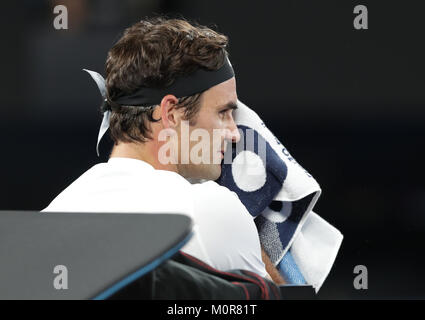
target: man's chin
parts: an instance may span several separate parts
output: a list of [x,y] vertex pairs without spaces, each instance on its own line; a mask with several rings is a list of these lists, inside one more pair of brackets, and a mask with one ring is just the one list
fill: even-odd
[[205,165],[199,173],[199,179],[207,180],[211,180],[215,181],[216,180],[220,177],[221,173],[221,165],[219,164],[213,164],[209,165]]
[[215,173],[211,180],[215,180],[214,181],[218,179],[221,175],[221,171],[222,169],[221,164],[217,164],[219,165],[214,165],[216,166],[215,171]]
[[188,166],[181,166],[179,172],[182,176],[188,179],[203,180],[211,180],[215,181],[220,177],[221,173],[221,164],[207,164],[209,165],[204,164],[194,165],[193,164]]

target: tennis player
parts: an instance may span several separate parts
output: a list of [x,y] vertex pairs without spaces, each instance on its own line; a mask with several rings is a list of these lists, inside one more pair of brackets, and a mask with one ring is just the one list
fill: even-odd
[[184,20],[176,19],[155,18],[141,21],[126,29],[122,36],[109,51],[106,62],[106,79],[102,90],[102,79],[96,79],[104,97],[102,108],[104,116],[98,142],[107,128],[114,143],[108,162],[95,165],[83,174],[55,198],[44,211],[153,213],[181,213],[191,216],[195,225],[193,239],[181,250],[222,271],[240,269],[252,271],[263,277],[271,276],[276,283],[283,283],[276,270],[262,250],[254,221],[236,194],[214,182],[221,175],[221,163],[232,142],[238,141],[240,137],[231,113],[237,106],[237,96],[235,75],[226,50],[228,42],[227,37],[204,26],[191,24]]

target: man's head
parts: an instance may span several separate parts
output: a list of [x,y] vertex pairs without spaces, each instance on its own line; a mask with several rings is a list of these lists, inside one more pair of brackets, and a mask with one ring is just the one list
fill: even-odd
[[[238,140],[239,136],[232,115],[232,110],[236,107],[237,99],[235,77],[230,78],[211,87],[204,91],[183,97],[177,97],[171,93],[164,95],[157,104],[138,106],[117,104],[113,102],[124,95],[130,95],[141,87],[164,89],[173,84],[175,80],[192,74],[200,69],[212,71],[221,69],[227,60],[227,37],[203,26],[194,26],[183,20],[156,18],[137,23],[126,30],[121,38],[109,51],[106,63],[106,82],[108,102],[107,107],[111,108],[110,133],[115,145],[111,156],[135,156],[152,164],[155,168],[175,171],[187,178],[217,179],[221,172],[221,152],[225,150],[229,140]],[[175,160],[171,163],[164,163],[164,156],[163,152],[165,144],[173,147],[168,153]]]

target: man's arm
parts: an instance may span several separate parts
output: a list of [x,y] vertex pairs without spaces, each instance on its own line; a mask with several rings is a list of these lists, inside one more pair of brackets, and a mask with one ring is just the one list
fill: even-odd
[[282,277],[279,272],[273,264],[270,259],[266,252],[265,252],[263,248],[261,248],[262,254],[262,259],[265,265],[267,273],[268,273],[273,281],[278,285],[282,285],[286,284],[285,280]]

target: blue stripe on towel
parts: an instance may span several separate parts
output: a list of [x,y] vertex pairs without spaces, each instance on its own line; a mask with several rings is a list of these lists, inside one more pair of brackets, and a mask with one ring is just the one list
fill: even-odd
[[280,273],[284,279],[288,284],[298,284],[296,285],[306,284],[306,281],[303,276],[294,260],[290,251],[288,250],[281,261],[280,262],[277,266],[278,269]]

